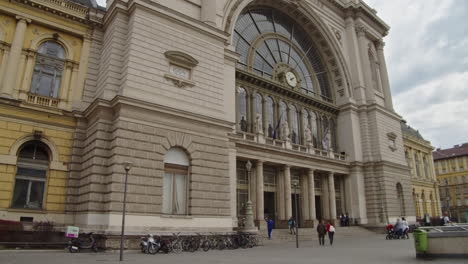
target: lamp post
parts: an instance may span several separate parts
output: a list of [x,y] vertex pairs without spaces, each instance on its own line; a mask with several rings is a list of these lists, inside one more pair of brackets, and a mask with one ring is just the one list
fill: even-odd
[[126,206],[126,201],[127,187],[128,173],[132,167],[133,164],[130,162],[124,162],[123,164],[125,171],[125,175],[124,192],[123,205],[122,224],[121,234],[120,249],[120,261],[123,261],[123,257],[124,239],[125,222]]
[[296,248],[299,248],[298,230],[298,199],[297,194],[298,180],[294,180],[293,183],[294,188],[295,202],[295,217],[296,241]]
[[246,167],[248,179],[248,201],[247,201],[245,210],[246,212],[246,219],[245,228],[248,229],[252,229],[254,228],[253,215],[252,205],[251,198],[250,190],[251,180],[250,174],[252,166],[252,164],[249,159],[246,164]]

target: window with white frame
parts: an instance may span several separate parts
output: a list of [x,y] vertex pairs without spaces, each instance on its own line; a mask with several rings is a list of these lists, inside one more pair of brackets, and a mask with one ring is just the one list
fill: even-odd
[[163,206],[162,211],[164,214],[181,215],[187,215],[188,185],[189,159],[183,150],[179,148],[172,148],[165,154],[164,161],[165,171],[163,181]]
[[31,141],[24,144],[19,152],[17,166],[14,191],[11,207],[13,208],[34,209],[42,209],[43,205],[49,161],[48,147],[40,141]]
[[66,55],[63,47],[55,41],[49,40],[40,45],[37,52],[38,53],[35,65],[30,88],[31,93],[49,97],[57,98],[59,94],[62,76]]

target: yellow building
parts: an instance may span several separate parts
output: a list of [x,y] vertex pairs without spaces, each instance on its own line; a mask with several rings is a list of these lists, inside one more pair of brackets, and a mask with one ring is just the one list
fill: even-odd
[[99,19],[101,9],[96,4],[94,0],[69,1],[61,0],[49,1],[45,0],[13,1],[0,0],[0,219],[29,222],[34,221],[52,221],[59,225],[69,223],[70,219],[66,215],[66,189],[77,117],[73,110],[80,106],[86,74],[91,40],[90,31]]
[[411,180],[413,195],[413,200],[416,211],[416,216],[417,220],[422,221],[427,214],[432,218],[440,217],[441,212],[439,199],[438,186],[436,179],[432,157],[432,150],[434,149],[429,142],[422,137],[419,132],[406,124],[406,121],[402,121],[403,140],[405,151],[405,157],[411,172]]
[[461,145],[456,145],[452,148],[444,149],[437,149],[433,153],[435,168],[440,187],[441,201],[443,211],[448,213],[455,221],[462,222],[468,222],[468,172],[466,169],[468,166],[468,142]]

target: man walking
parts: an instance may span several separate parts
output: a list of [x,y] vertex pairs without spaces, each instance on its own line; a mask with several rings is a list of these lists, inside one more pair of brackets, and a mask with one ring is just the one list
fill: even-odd
[[324,246],[325,242],[326,226],[322,223],[321,219],[319,223],[317,226],[317,231],[319,239],[319,244],[323,246]]
[[268,238],[270,241],[271,239],[272,231],[274,222],[273,221],[272,219],[265,218],[266,223],[267,222]]

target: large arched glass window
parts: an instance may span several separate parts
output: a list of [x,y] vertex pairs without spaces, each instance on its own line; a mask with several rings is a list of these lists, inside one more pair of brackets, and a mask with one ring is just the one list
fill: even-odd
[[273,136],[274,131],[275,127],[274,118],[274,102],[272,98],[268,96],[266,99],[266,121],[267,127],[268,137],[272,138]]
[[183,150],[179,148],[170,148],[164,157],[164,170],[165,170],[163,182],[163,201],[162,212],[165,214],[183,215],[187,213],[188,174],[188,170],[190,165],[189,158]]
[[43,143],[39,141],[31,141],[24,144],[20,149],[18,156],[15,184],[12,202],[12,207],[15,208],[38,209],[42,209],[43,207],[44,198],[49,161],[49,151],[47,146]]
[[291,129],[292,127],[291,135],[291,139],[292,143],[298,144],[300,141],[300,137],[298,125],[298,116],[296,107],[293,105],[292,104],[290,109],[291,117]]
[[31,93],[50,97],[58,97],[60,88],[65,59],[65,51],[61,45],[54,41],[46,41],[39,46],[38,52],[31,83],[30,90]]
[[241,14],[238,19],[234,31],[233,41],[237,52],[241,55],[237,67],[241,69],[251,71],[264,78],[273,79],[288,71],[294,73],[298,80],[297,88],[303,93],[311,95],[320,95],[322,99],[331,100],[331,96],[328,78],[328,72],[316,46],[305,30],[291,18],[279,11],[272,9],[261,9],[250,9]]
[[247,132],[247,126],[248,128],[247,121],[248,123],[247,112],[247,94],[245,89],[241,87],[238,87],[237,92],[237,101],[238,107],[237,105],[238,117],[238,126],[241,131]]
[[313,139],[313,143],[314,147],[318,147],[318,141],[319,143],[318,136],[318,120],[317,115],[315,112],[311,112],[310,115],[311,115],[310,119],[311,125],[311,130]]

